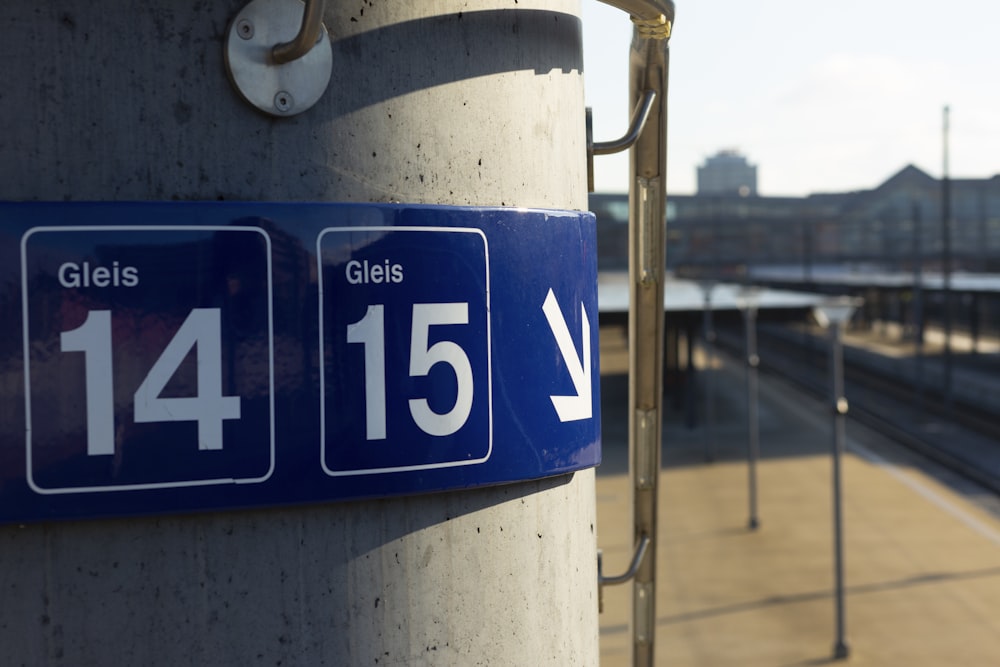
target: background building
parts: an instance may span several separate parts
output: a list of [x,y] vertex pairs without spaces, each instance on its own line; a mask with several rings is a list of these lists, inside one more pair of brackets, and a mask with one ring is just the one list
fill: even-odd
[[[982,179],[954,179],[949,182],[950,208],[946,246],[942,206],[942,182],[910,164],[873,189],[849,192],[813,194],[805,197],[764,197],[731,193],[684,195],[670,195],[667,205],[667,265],[676,275],[695,277],[741,278],[762,267],[797,267],[807,274],[826,267],[847,266],[889,271],[938,270],[947,262],[954,271],[1000,272],[1000,175]],[[627,269],[627,195],[592,194],[589,207],[598,217],[599,267],[604,270]]]
[[717,194],[726,195],[753,196],[757,194],[757,167],[748,163],[747,159],[736,151],[731,149],[721,151],[715,155],[707,158],[704,165],[697,167],[697,188],[698,194],[708,195]]

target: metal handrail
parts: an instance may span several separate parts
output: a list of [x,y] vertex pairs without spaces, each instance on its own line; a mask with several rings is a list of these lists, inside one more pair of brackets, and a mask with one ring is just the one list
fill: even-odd
[[658,493],[662,434],[666,215],[667,90],[669,53],[667,40],[648,35],[638,25],[634,28],[630,59],[630,96],[634,101],[651,89],[657,95],[646,128],[631,151],[631,169],[629,243],[630,302],[629,313],[629,401],[634,534],[651,536],[649,550],[633,581],[634,618],[632,623],[633,665],[645,667],[653,666],[656,623],[656,557],[658,526]]
[[636,106],[653,93],[649,106],[647,128],[639,131],[631,152],[631,181],[629,203],[629,411],[630,479],[633,490],[633,518],[635,539],[648,541],[642,557],[637,559],[633,579],[632,665],[647,667],[653,666],[656,622],[656,550],[658,491],[662,429],[662,404],[666,204],[667,92],[669,56],[668,42],[674,19],[674,4],[669,0],[602,0],[607,4],[629,12],[634,25],[630,59],[630,98]]

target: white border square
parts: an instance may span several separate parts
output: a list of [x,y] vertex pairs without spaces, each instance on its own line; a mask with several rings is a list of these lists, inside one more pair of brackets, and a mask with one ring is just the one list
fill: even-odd
[[[249,484],[265,482],[272,476],[275,466],[274,351],[273,318],[273,281],[271,239],[267,232],[261,228],[245,226],[181,225],[109,225],[83,226],[45,226],[29,228],[21,237],[22,306],[26,436],[26,478],[31,490],[44,495],[174,488],[228,484]],[[270,428],[270,461],[268,470],[264,475],[254,478],[221,478],[140,484],[129,484],[86,487],[44,488],[37,485],[32,477],[30,355],[27,261],[27,240],[36,233],[85,232],[90,231],[197,231],[201,232],[222,231],[253,232],[261,235],[265,240],[267,252],[267,315]]]
[[[453,227],[385,226],[326,227],[319,233],[316,243],[318,274],[319,313],[320,413],[320,462],[325,473],[332,477],[344,477],[399,472],[440,469],[485,463],[492,455],[493,439],[492,367],[489,245],[485,233],[477,228]],[[476,234],[482,238],[484,249],[487,367],[488,442],[486,455],[478,459],[400,466],[351,470],[330,470],[326,464],[326,430],[324,344],[324,329],[323,306],[324,302],[322,240],[327,233],[364,232],[436,232]]]

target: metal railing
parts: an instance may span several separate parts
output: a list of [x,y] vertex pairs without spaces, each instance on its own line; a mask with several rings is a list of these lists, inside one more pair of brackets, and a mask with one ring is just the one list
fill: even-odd
[[631,145],[629,211],[629,438],[635,553],[629,570],[623,575],[611,578],[599,573],[599,586],[633,580],[632,638],[634,666],[654,665],[658,478],[662,432],[662,403],[666,201],[667,99],[669,52],[668,43],[674,20],[674,3],[649,0],[604,0],[608,4],[630,13],[634,26],[630,57],[630,99],[635,110],[629,133],[617,144]]

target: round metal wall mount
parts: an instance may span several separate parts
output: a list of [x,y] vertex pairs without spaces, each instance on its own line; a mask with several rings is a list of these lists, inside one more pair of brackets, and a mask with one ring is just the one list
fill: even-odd
[[294,116],[311,108],[322,96],[328,86],[332,70],[332,46],[325,26],[320,26],[319,37],[315,45],[302,57],[283,64],[276,63],[273,54],[274,47],[295,39],[302,24],[305,5],[301,0],[251,0],[230,23],[226,41],[225,58],[228,74],[235,88],[247,102],[267,114],[280,117]]

